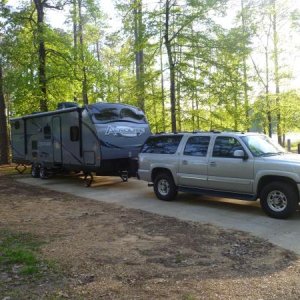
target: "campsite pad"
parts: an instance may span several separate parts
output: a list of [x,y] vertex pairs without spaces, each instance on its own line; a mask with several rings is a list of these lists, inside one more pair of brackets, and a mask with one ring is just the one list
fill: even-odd
[[300,275],[300,262],[298,255],[243,232],[221,229],[208,224],[182,221],[175,218],[161,216],[139,210],[122,208],[118,205],[92,201],[66,194],[43,189],[16,182],[17,176],[10,176],[6,170],[0,169],[0,250],[3,242],[5,233],[31,235],[41,243],[36,252],[39,259],[47,263],[48,268],[35,278],[17,272],[20,268],[17,262],[4,269],[0,254],[0,299],[161,299],[300,299],[299,281]]

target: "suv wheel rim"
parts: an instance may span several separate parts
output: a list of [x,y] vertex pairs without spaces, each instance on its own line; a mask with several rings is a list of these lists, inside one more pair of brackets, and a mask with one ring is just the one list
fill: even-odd
[[286,195],[280,191],[276,190],[269,192],[267,199],[268,206],[274,211],[277,212],[281,212],[285,210],[287,206],[287,202],[288,203]]
[[166,196],[167,196],[170,190],[170,186],[168,181],[165,179],[161,179],[158,183],[158,190],[161,195]]

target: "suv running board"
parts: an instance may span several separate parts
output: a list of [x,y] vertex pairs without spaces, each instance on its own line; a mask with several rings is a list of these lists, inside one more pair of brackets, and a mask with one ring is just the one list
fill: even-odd
[[255,195],[251,194],[242,194],[230,192],[221,191],[213,190],[202,189],[185,187],[179,186],[177,191],[193,193],[197,194],[214,196],[228,198],[232,198],[242,200],[252,201],[256,201],[257,199],[257,197]]

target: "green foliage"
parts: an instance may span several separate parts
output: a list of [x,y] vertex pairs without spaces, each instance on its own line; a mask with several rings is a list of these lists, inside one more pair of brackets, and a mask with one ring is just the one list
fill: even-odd
[[[244,10],[237,13],[236,24],[229,27],[223,25],[223,18],[231,7],[227,7],[227,1],[211,0],[170,0],[170,18],[169,35],[175,70],[177,128],[184,130],[208,130],[212,129],[247,130],[249,126],[246,116],[250,110],[250,128],[268,132],[268,112],[272,119],[273,128],[276,128],[276,114],[280,109],[283,132],[298,130],[299,118],[298,104],[299,98],[299,91],[288,91],[280,94],[280,107],[276,107],[273,84],[274,80],[270,70],[269,86],[270,107],[266,106],[265,83],[265,73],[263,63],[258,68],[260,77],[254,72],[250,57],[255,49],[252,43],[258,36],[263,38],[262,45],[266,45],[266,33],[269,27],[271,8],[266,2],[258,0],[243,0]],[[107,19],[100,10],[98,0],[82,0],[83,45],[79,44],[78,27],[78,13],[74,8],[74,1],[68,2],[64,9],[70,12],[67,28],[56,29],[46,22],[43,28],[43,36],[46,48],[46,71],[48,103],[49,109],[54,109],[59,101],[76,101],[82,105],[83,70],[86,70],[87,93],[90,104],[98,101],[119,102],[138,105],[139,97],[135,66],[135,53],[142,48],[144,56],[144,88],[145,110],[153,132],[158,132],[171,129],[170,103],[169,99],[170,91],[169,65],[166,50],[163,44],[164,34],[166,0],[162,0],[151,5],[146,1],[132,1],[118,0],[114,3],[123,22],[120,30],[113,32],[110,27],[112,20]],[[0,51],[3,63],[5,96],[9,104],[10,114],[16,116],[39,110],[39,100],[41,96],[38,78],[38,40],[35,9],[30,1],[23,1],[20,9],[12,11],[2,1],[1,10],[2,39]],[[142,3],[141,37],[136,43],[134,34],[135,20],[133,12],[137,3]],[[283,12],[280,16],[287,21],[291,20],[295,30],[299,30],[299,12],[294,10],[290,13],[286,12],[280,7]],[[286,69],[280,67],[280,80],[288,78]],[[73,23],[77,23],[77,46],[74,39]],[[245,62],[247,71],[252,77],[244,78]],[[270,64],[272,60],[272,49],[268,49]],[[249,93],[249,108],[245,98],[245,93]]]

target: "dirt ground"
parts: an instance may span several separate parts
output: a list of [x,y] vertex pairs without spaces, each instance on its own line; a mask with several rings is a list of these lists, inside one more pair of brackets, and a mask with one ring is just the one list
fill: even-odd
[[[30,234],[44,242],[39,251],[39,257],[55,264],[55,271],[50,271],[47,277],[33,281],[25,281],[9,272],[0,271],[0,300],[23,299],[212,299],[300,299],[300,259],[296,254],[273,245],[263,240],[242,232],[226,230],[211,225],[183,221],[173,218],[161,216],[133,209],[127,209],[111,204],[96,202],[62,193],[54,192],[18,183],[15,175],[11,176],[5,168],[0,168],[0,231],[6,231]],[[12,289],[17,291],[15,295],[10,293]]]

